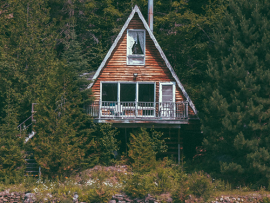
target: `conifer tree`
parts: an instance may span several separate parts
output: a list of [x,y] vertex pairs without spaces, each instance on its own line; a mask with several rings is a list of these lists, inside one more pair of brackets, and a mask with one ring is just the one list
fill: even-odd
[[86,88],[89,84],[90,80],[87,80],[87,72],[88,74],[90,67],[89,69],[88,59],[86,53],[83,53],[82,47],[81,43],[77,40],[77,36],[75,30],[75,25],[71,24],[71,28],[70,32],[69,37],[64,43],[65,47],[61,59],[68,67],[68,69],[72,72],[69,74],[73,74],[74,78],[73,79],[74,85],[79,87],[80,91],[83,101],[82,106],[87,106],[89,102],[91,102],[92,98],[90,97],[91,93],[91,90]]
[[270,87],[270,49],[269,45],[270,37],[270,15],[269,13],[270,5],[269,1],[263,0],[246,1],[244,0],[230,0],[227,12],[224,13],[224,17],[215,30],[214,37],[215,46],[209,55],[208,69],[207,73],[209,82],[202,91],[205,93],[204,107],[202,116],[201,117],[203,125],[202,129],[206,137],[203,143],[207,153],[208,162],[209,170],[215,171],[222,174],[224,178],[229,179],[237,183],[242,182],[251,183],[257,183],[253,186],[268,185],[270,178],[270,140],[269,136],[270,128],[270,101],[269,97]]
[[37,121],[34,129],[37,134],[32,139],[31,144],[35,152],[35,158],[36,160],[42,168],[42,172],[44,175],[53,176],[57,175],[68,176],[73,172],[79,170],[82,163],[87,145],[86,140],[89,136],[90,130],[89,126],[90,124],[89,118],[86,114],[82,113],[82,109],[78,106],[81,102],[81,96],[79,89],[74,81],[74,75],[69,66],[59,61],[57,71],[49,72],[46,78],[46,82],[44,90],[42,91],[38,101],[37,112],[35,116]]
[[7,178],[14,181],[16,174],[23,172],[24,166],[23,144],[24,138],[24,133],[19,131],[17,127],[18,123],[16,111],[16,106],[14,103],[14,96],[16,93],[12,87],[12,82],[5,80],[5,86],[7,86],[7,90],[5,93],[5,98],[6,104],[4,109],[5,113],[5,117],[2,119],[0,127],[0,182]]
[[167,145],[165,144],[165,140],[161,139],[161,137],[163,134],[152,129],[150,133],[146,130],[146,129],[142,128],[137,131],[137,132],[129,134],[131,135],[128,153],[128,155],[130,158],[131,164],[133,168],[133,170],[143,172],[148,171],[155,167],[156,161],[156,155],[161,152],[161,153],[167,151]]
[[[20,109],[19,108],[18,120],[22,121],[29,116],[30,112],[29,111],[31,104],[36,102],[38,91],[42,88],[39,83],[44,78],[43,73],[51,68],[56,55],[54,48],[57,37],[54,31],[54,23],[50,18],[47,0],[38,0],[34,1],[30,0],[25,1],[14,0],[10,1],[6,1],[1,5],[0,26],[0,61],[7,64],[12,64],[13,68],[9,70],[8,75],[19,73],[19,77],[17,81],[12,81],[21,94]],[[0,112],[6,104],[0,104]]]

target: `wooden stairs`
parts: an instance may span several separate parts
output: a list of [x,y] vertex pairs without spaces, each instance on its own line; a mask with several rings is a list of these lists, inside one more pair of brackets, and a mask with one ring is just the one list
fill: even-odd
[[35,159],[34,158],[34,152],[32,151],[27,151],[26,154],[25,161],[26,161],[25,165],[26,163],[25,172],[25,176],[29,176],[36,177],[40,178],[41,171],[40,168],[37,163]]

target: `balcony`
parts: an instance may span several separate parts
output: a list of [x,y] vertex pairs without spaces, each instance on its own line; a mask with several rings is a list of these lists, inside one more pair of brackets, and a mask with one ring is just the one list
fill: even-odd
[[180,124],[187,123],[188,117],[189,117],[188,112],[188,102],[125,102],[105,101],[107,102],[101,101],[103,102],[94,102],[86,108],[87,114],[93,117],[95,122],[103,123],[107,122],[114,123],[165,123]]

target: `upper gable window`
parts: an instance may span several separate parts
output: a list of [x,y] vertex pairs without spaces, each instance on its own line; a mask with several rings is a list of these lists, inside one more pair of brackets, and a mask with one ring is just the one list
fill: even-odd
[[128,30],[127,31],[127,65],[144,65],[145,63],[145,30],[139,29],[130,29]]

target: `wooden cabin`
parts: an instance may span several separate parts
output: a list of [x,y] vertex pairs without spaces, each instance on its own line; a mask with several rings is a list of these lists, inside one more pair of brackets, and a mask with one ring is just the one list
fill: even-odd
[[87,87],[92,89],[94,100],[93,104],[87,109],[89,115],[93,117],[95,123],[111,123],[121,131],[121,137],[126,141],[130,129],[142,127],[149,128],[158,128],[165,133],[164,135],[171,138],[168,142],[169,148],[168,154],[175,154],[180,160],[180,151],[185,144],[185,140],[192,140],[192,150],[195,150],[196,137],[200,136],[199,124],[199,120],[196,109],[176,74],[170,64],[149,27],[137,5],[136,5],[95,74],[92,79],[92,83]]

